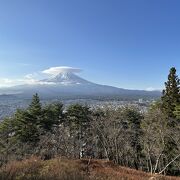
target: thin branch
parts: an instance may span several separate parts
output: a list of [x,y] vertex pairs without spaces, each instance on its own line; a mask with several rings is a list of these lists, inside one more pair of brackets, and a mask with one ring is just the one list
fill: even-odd
[[164,167],[165,168],[158,173],[161,174],[167,169],[167,167],[177,159],[180,157],[180,154],[177,156]]

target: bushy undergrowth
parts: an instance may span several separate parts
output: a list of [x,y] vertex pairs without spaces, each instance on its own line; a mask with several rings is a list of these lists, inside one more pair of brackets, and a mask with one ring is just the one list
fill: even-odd
[[50,180],[48,179],[57,180],[61,179],[66,180],[78,180],[85,179],[82,173],[79,171],[78,164],[74,163],[75,162],[68,163],[66,160],[56,159],[51,160],[47,161],[43,161],[36,157],[34,157],[30,159],[17,162],[17,161],[12,162],[1,168],[0,173],[0,179],[5,180],[17,180],[15,179],[22,180]]
[[51,159],[53,160],[44,161],[37,157],[33,157],[27,160],[19,161],[15,161],[8,164],[0,169],[0,180],[58,180],[148,180],[152,179],[159,180],[176,180],[180,179],[180,178],[176,177],[169,177],[159,176],[151,177],[153,176],[144,172],[131,169],[122,167],[115,165],[111,162],[100,160],[71,160],[59,158]]

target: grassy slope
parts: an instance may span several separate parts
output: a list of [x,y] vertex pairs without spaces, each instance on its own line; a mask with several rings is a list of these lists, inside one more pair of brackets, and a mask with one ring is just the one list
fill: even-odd
[[0,180],[50,180],[48,179],[57,180],[151,180],[176,180],[180,179],[180,178],[176,177],[172,177],[156,176],[152,177],[152,175],[143,172],[130,169],[114,165],[112,162],[101,160],[91,160],[89,163],[89,160],[76,160],[58,159],[58,158],[46,161],[43,161],[35,157],[19,162],[12,162],[5,166],[0,169]]

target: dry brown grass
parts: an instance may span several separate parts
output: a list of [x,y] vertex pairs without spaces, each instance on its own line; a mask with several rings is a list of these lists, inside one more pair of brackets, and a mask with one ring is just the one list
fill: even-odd
[[[98,179],[117,180],[180,180],[180,178],[176,177],[168,177],[155,175],[153,176],[150,174],[146,173],[142,171],[138,171],[133,169],[128,168],[119,166],[116,165],[111,162],[102,160],[92,160],[90,164],[88,170],[89,168],[90,175],[89,177],[94,180],[94,179]],[[88,164],[88,160],[83,160],[79,161],[80,164],[84,164],[84,166]]]
[[43,161],[40,159],[36,157],[32,157],[32,158],[26,160],[13,162],[10,163],[0,169],[0,180],[50,180],[48,179],[57,180],[78,180],[85,179],[84,175],[79,171],[78,163],[77,165],[74,161],[71,162],[63,159],[55,159],[47,161]]
[[59,158],[54,159],[46,161],[44,161],[36,157],[29,158],[31,159],[20,161],[12,162],[8,164],[0,169],[0,180],[58,180],[176,180],[180,179],[180,178],[176,177],[167,177],[154,175],[154,177],[150,174],[144,172],[122,167],[115,165],[111,162],[103,160],[92,160],[90,161],[85,159],[83,160],[71,160]]

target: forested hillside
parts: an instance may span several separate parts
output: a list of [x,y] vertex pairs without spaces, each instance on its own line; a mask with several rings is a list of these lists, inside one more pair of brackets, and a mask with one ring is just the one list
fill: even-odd
[[76,104],[70,105],[66,110],[62,103],[54,103],[42,106],[38,94],[34,95],[31,103],[27,109],[18,109],[14,115],[5,119],[0,124],[0,164],[3,168],[5,164],[15,160],[22,160],[34,156],[38,157],[42,160],[49,160],[58,157],[65,157],[69,159],[105,159],[118,165],[144,171],[153,174],[157,173],[164,175],[180,176],[180,93],[179,80],[175,68],[171,68],[161,99],[150,106],[147,112],[143,112],[139,109],[129,106],[116,109],[105,108],[101,109],[92,109],[87,106]]

